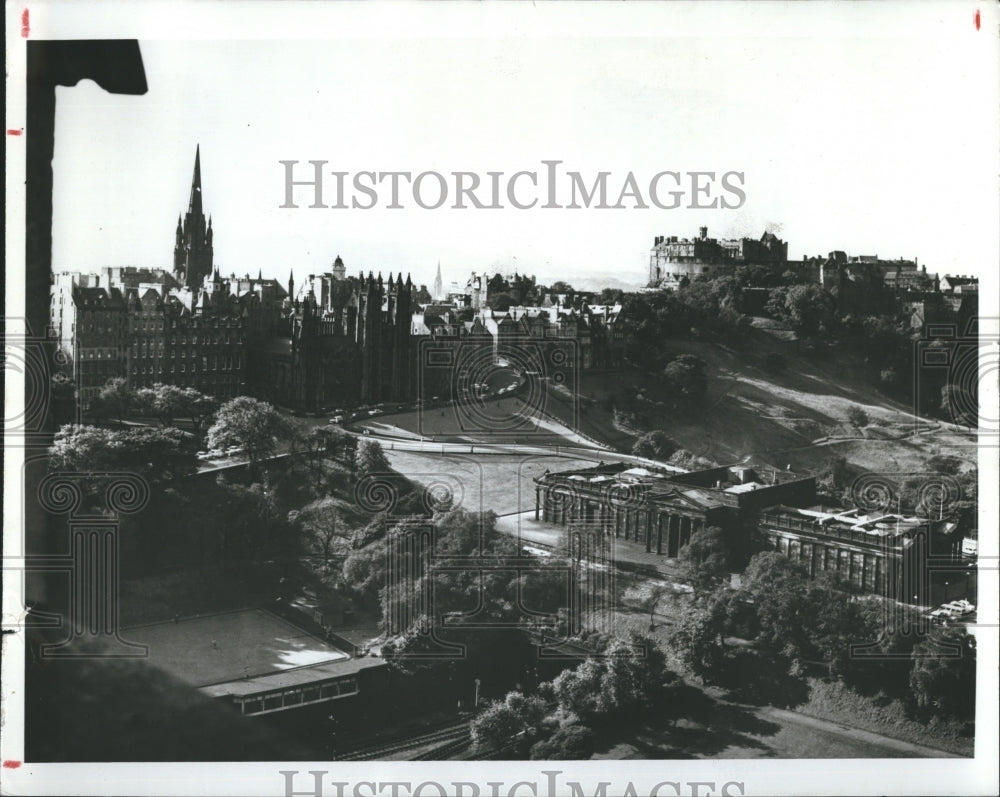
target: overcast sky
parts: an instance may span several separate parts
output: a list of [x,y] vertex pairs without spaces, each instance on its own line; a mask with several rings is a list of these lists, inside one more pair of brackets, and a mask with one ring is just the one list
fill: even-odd
[[[57,91],[53,263],[56,270],[131,264],[171,268],[176,218],[187,206],[195,146],[200,143],[205,211],[213,216],[216,264],[223,270],[285,278],[323,271],[339,253],[352,273],[362,269],[411,272],[416,282],[430,283],[440,260],[446,281],[498,265],[550,279],[609,273],[627,281],[643,282],[653,235],[692,236],[702,224],[718,237],[778,232],[793,258],[842,249],[848,253],[917,258],[932,271],[973,274],[996,266],[997,197],[994,153],[998,138],[994,52],[968,21],[968,36],[926,28],[883,38],[876,29],[832,36],[820,23],[773,35],[765,14],[748,19],[745,37],[669,36],[669,24],[628,37],[550,36],[478,38],[375,37],[296,41],[216,41],[140,40],[150,91],[142,97],[108,95],[89,82]],[[299,209],[284,209],[283,160],[309,161],[327,160],[327,171],[472,171],[540,171],[546,158],[590,177],[607,170],[613,198],[630,170],[644,191],[651,175],[661,171],[744,172],[746,201],[741,209],[422,210],[405,190],[406,209],[347,209],[310,209],[302,191]]]

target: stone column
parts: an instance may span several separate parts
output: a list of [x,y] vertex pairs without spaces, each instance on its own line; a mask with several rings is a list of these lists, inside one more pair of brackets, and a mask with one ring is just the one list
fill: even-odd
[[691,527],[692,519],[686,516],[682,516],[679,523],[680,529],[680,537],[679,550],[684,547],[689,543],[691,534]]
[[666,546],[665,553],[668,558],[673,558],[676,554],[673,532],[673,520],[674,516],[670,514],[665,515]]
[[[54,514],[66,514],[69,518],[69,556],[45,557],[45,567],[27,569],[67,570],[70,574],[68,638],[59,643],[42,645],[41,658],[145,658],[148,654],[147,646],[129,642],[119,635],[119,563],[117,542],[120,515],[138,512],[147,505],[149,495],[148,484],[137,475],[126,473],[102,473],[97,476],[105,481],[101,496],[109,511],[89,511],[84,508],[87,497],[82,485],[96,475],[87,473],[51,473],[43,479],[38,488],[38,501],[45,510]],[[88,650],[74,642],[87,638],[103,642],[99,651]]]
[[541,492],[541,488],[536,486],[535,492],[536,494],[536,502],[534,516],[535,522],[539,521],[540,517]]

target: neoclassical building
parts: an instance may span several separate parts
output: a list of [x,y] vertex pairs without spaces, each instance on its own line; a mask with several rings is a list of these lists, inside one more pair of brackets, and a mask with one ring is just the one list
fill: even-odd
[[601,530],[623,540],[643,545],[648,552],[675,559],[694,533],[703,527],[716,526],[730,530],[742,527],[755,511],[763,507],[783,504],[806,505],[815,502],[815,478],[785,471],[765,470],[741,464],[690,472],[658,470],[615,463],[579,470],[544,474],[536,478],[536,519],[564,526],[580,526]]
[[842,510],[806,509],[779,505],[760,510],[756,516],[756,527],[763,545],[803,565],[811,576],[832,572],[859,591],[880,594],[900,601],[925,604],[930,602],[932,581],[943,581],[951,572],[957,584],[969,562],[962,559],[961,540],[957,523],[946,520],[933,520],[885,512],[867,512],[857,508]]
[[901,602],[930,604],[933,584],[937,595],[950,578],[955,587],[969,577],[971,557],[963,552],[963,540],[956,522],[905,516],[887,511],[832,508],[816,505],[815,478],[755,465],[740,464],[690,472],[676,472],[614,463],[585,469],[543,474],[536,478],[536,519],[573,529],[598,531],[666,558],[676,558],[696,530],[711,526],[719,526],[747,544],[746,551],[773,550],[801,564],[812,577],[829,571],[859,592],[879,594]]

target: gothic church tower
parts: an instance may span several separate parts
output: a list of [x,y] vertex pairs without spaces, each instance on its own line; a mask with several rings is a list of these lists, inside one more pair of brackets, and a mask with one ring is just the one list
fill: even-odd
[[188,210],[182,221],[179,216],[175,235],[174,268],[175,277],[181,285],[193,288],[199,287],[206,276],[213,273],[213,235],[211,219],[206,223],[203,206],[200,165],[200,144],[196,149],[196,155]]

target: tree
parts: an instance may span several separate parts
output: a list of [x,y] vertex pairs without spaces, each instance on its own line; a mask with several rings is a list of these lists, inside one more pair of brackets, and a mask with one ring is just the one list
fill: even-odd
[[662,372],[668,397],[676,408],[682,409],[692,407],[700,403],[705,397],[707,381],[704,371],[706,364],[699,358],[689,355],[681,355],[666,365]]
[[954,716],[962,718],[972,718],[975,714],[976,668],[976,639],[963,629],[949,629],[941,633],[929,636],[914,647],[912,655],[913,665],[910,676],[910,686],[918,711],[925,716],[937,714]]
[[497,312],[507,312],[511,307],[516,305],[515,299],[508,293],[503,292],[489,298],[488,305]]
[[787,323],[803,336],[813,336],[824,330],[829,330],[836,319],[836,308],[832,295],[821,286],[810,284],[798,284],[790,286],[781,286],[771,290],[765,310],[773,317]]
[[595,733],[584,725],[575,724],[558,728],[552,736],[547,739],[535,743],[531,748],[530,755],[532,760],[589,760],[595,751]]
[[666,686],[677,678],[665,665],[665,657],[653,639],[633,633],[629,638],[615,637],[608,644],[600,658],[590,657],[572,670],[565,670],[556,677],[547,688],[554,696],[563,712],[583,717],[645,711],[654,707]]
[[141,427],[118,430],[103,429],[91,426],[65,425],[57,432],[49,451],[50,467],[56,470],[79,473],[125,472],[138,474],[152,483],[174,481],[195,473],[197,463],[192,440],[179,430]]
[[653,707],[663,687],[673,681],[676,676],[665,667],[665,657],[654,640],[634,634],[628,639],[614,638],[605,650],[603,657],[604,671],[601,676],[597,708],[604,713],[620,713],[649,710]]
[[671,594],[672,590],[671,586],[663,582],[655,582],[651,584],[650,593],[648,597],[644,602],[644,607],[649,611],[649,628],[651,632],[655,627],[655,612],[661,601],[667,594]]
[[150,387],[139,389],[136,393],[136,402],[139,407],[157,417],[163,426],[172,426],[177,416],[190,420],[193,431],[199,438],[203,435],[205,426],[219,408],[219,403],[216,398],[202,393],[191,387],[183,388],[175,385],[156,383]]
[[291,513],[289,518],[302,533],[302,539],[307,550],[323,557],[323,565],[328,565],[331,557],[334,553],[346,551],[349,547],[349,540],[351,532],[347,527],[343,518],[344,509],[343,502],[331,497],[326,497],[312,502],[296,513]]
[[741,592],[753,602],[759,626],[758,641],[790,659],[802,657],[809,647],[807,621],[803,611],[806,601],[808,575],[801,565],[776,552],[768,551],[754,556],[747,567]]
[[316,426],[302,432],[295,437],[295,443],[300,457],[305,463],[313,482],[314,488],[318,493],[327,474],[325,462],[328,457],[332,458],[343,446],[345,439],[349,438],[353,440],[351,436],[339,429],[329,426]]
[[681,447],[662,430],[655,430],[646,433],[636,440],[632,448],[632,455],[660,461],[665,461]]
[[370,599],[374,599],[387,582],[388,551],[381,545],[370,545],[352,553],[344,562],[342,566],[342,573],[344,581],[348,586]]
[[682,578],[693,587],[695,600],[720,586],[728,575],[730,559],[732,554],[725,533],[720,527],[713,526],[700,528],[692,534],[688,544],[680,550],[678,557]]
[[867,413],[860,407],[856,405],[851,405],[847,411],[847,417],[850,423],[859,429],[870,424],[870,419]]
[[726,627],[727,611],[721,600],[717,599],[703,603],[691,605],[684,610],[677,622],[669,639],[669,645],[683,665],[693,673],[709,682],[720,675],[727,653],[724,637]]
[[510,746],[521,736],[534,736],[547,712],[547,706],[542,698],[535,696],[527,697],[520,692],[515,691],[507,694],[503,701],[492,701],[472,722],[470,728],[473,741],[478,749],[486,749],[501,750]]
[[361,478],[367,475],[377,473],[388,473],[392,471],[391,465],[383,450],[381,445],[378,441],[362,439],[358,444],[355,460],[357,477]]
[[240,396],[227,402],[219,409],[214,424],[208,429],[207,438],[209,447],[222,449],[234,446],[242,448],[248,458],[249,469],[252,480],[257,481],[261,462],[273,455],[280,441],[290,436],[291,430],[289,423],[271,404],[245,396]]
[[97,407],[94,412],[98,415],[108,414],[117,419],[121,426],[124,418],[135,404],[136,398],[134,391],[130,388],[125,378],[117,377],[109,380],[101,389],[96,399]]

